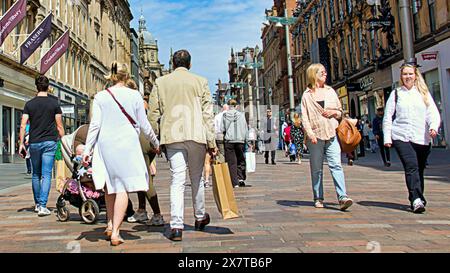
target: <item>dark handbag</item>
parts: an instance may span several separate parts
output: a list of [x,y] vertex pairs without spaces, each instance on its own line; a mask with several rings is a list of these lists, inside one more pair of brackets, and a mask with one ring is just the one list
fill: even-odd
[[134,128],[138,127],[137,126],[137,124],[131,116],[127,113],[123,107],[117,100],[111,91],[110,91],[108,87],[106,90],[112,97],[119,107],[122,112],[127,118]]

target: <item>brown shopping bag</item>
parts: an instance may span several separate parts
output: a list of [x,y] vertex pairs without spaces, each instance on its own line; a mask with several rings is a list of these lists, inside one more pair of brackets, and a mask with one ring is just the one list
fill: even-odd
[[57,160],[56,162],[55,160],[56,166],[56,172],[55,176],[56,184],[56,190],[61,193],[62,193],[63,188],[68,178],[69,179],[70,179],[72,175],[70,171],[66,165],[64,160]]
[[228,165],[227,163],[221,163],[213,162],[212,166],[213,172],[213,192],[215,201],[219,211],[224,219],[228,219],[235,218],[239,217],[238,212],[237,204],[235,198],[231,180]]

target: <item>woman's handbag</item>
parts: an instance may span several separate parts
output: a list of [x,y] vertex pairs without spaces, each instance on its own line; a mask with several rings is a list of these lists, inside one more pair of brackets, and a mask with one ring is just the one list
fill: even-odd
[[362,138],[361,135],[355,125],[353,120],[347,118],[343,118],[340,123],[336,130],[337,135],[340,143],[342,152],[348,153],[354,151],[355,149],[359,144]]
[[230,175],[228,165],[227,163],[218,163],[214,160],[212,165],[213,173],[213,193],[216,204],[219,211],[224,219],[228,219],[235,218],[239,217],[237,205],[235,198]]

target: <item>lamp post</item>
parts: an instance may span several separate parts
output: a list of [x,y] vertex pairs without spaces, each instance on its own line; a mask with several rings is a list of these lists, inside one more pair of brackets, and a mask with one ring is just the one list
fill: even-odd
[[415,57],[413,43],[413,38],[411,22],[411,4],[410,0],[399,0],[400,16],[402,36],[402,44],[404,60],[409,63],[417,64],[417,61]]
[[[260,119],[259,113],[260,103],[259,88],[260,90],[259,83],[259,76],[258,69],[262,67],[262,62],[258,62],[257,57],[259,50],[258,46],[256,46],[254,52],[254,56],[252,57],[249,50],[247,48],[245,57],[243,62],[238,62],[238,66],[243,69],[255,70],[255,78],[256,100],[256,119],[257,121],[256,126],[258,130],[260,127],[259,121]],[[251,75],[252,74],[248,73],[247,78],[248,83],[244,86],[248,86],[249,96],[249,122],[252,127],[254,122],[253,101],[253,91],[251,83]]]
[[[280,27],[285,26],[286,44],[288,76],[289,97],[290,113],[291,118],[293,121],[293,116],[295,112],[294,88],[293,83],[292,67],[291,56],[290,44],[289,33],[289,25],[295,24],[298,18],[296,17],[288,17],[287,8],[284,8],[284,17],[280,17],[268,16],[266,17],[267,21],[271,22],[276,23],[275,27]],[[264,25],[269,25],[266,21]]]

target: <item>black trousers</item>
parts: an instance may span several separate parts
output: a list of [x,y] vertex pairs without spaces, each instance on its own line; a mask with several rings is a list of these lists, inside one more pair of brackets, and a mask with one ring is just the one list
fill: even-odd
[[397,152],[404,167],[406,184],[408,189],[409,195],[409,200],[412,206],[413,201],[419,198],[423,201],[424,205],[426,205],[426,201],[424,197],[424,171],[426,164],[427,157],[430,153],[431,145],[421,145],[410,142],[405,142],[394,140],[393,145]]
[[233,143],[225,142],[224,147],[225,145],[225,159],[228,165],[233,186],[239,185],[239,180],[246,180],[246,163],[244,153],[244,149],[245,143]]
[[377,141],[378,147],[379,145],[380,153],[384,164],[385,163],[390,162],[390,148],[384,146],[384,138],[382,134],[378,139]]
[[[270,151],[271,155],[271,161],[274,162],[275,162],[275,155],[276,151],[274,150],[272,151]],[[265,155],[264,155],[266,162],[267,164],[268,162],[269,156],[269,151],[265,151]]]

